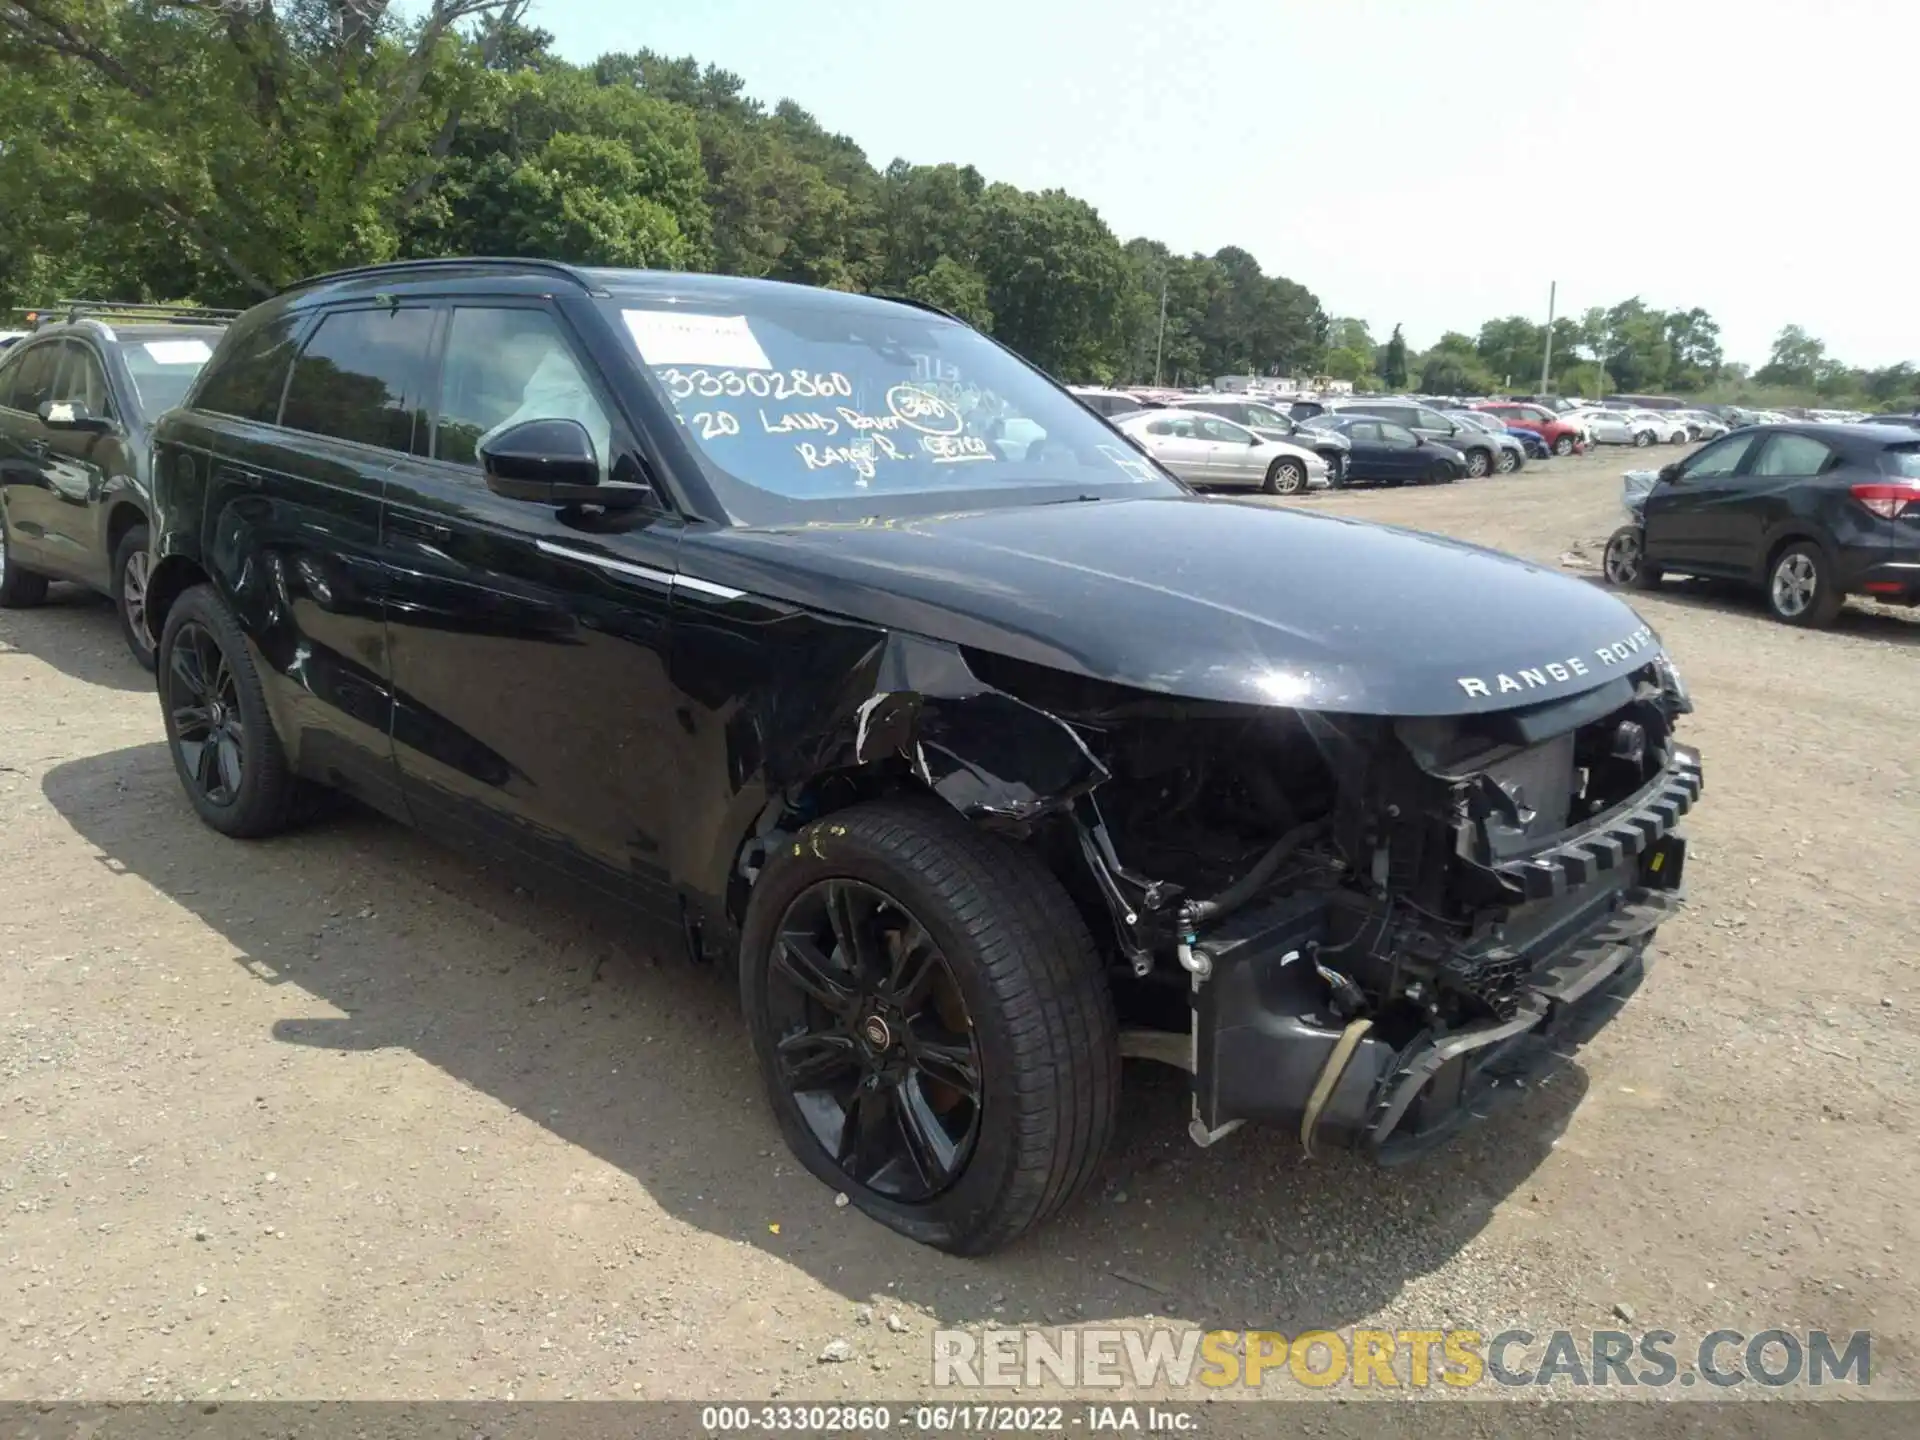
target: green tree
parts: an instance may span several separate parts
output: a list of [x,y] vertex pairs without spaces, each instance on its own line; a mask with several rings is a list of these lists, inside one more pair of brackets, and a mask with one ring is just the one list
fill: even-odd
[[1755,372],[1753,379],[1760,384],[1812,389],[1823,373],[1828,361],[1824,344],[1797,325],[1790,324],[1783,327],[1773,343],[1768,363]]
[[1004,183],[987,187],[980,204],[979,268],[997,335],[1043,369],[1064,376],[1099,378],[1116,374],[1125,352],[1119,320],[1130,277],[1120,245],[1091,206],[1057,189],[1033,194]]
[[1409,376],[1407,347],[1403,337],[1401,325],[1396,323],[1385,346],[1380,365],[1380,376],[1389,391],[1401,391],[1407,387]]
[[992,330],[994,317],[989,303],[986,282],[980,274],[963,263],[943,255],[937,259],[926,273],[914,276],[904,289],[910,298],[945,309],[983,330]]
[[1500,385],[1531,388],[1538,375],[1545,348],[1546,328],[1520,315],[1485,322],[1475,343],[1476,353],[1486,372]]

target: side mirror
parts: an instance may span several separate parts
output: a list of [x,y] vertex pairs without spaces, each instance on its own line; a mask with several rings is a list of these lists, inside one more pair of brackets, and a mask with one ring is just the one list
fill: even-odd
[[1659,470],[1658,477],[1662,482],[1671,484],[1678,482],[1682,474],[1682,466],[1680,462],[1670,462]]
[[1256,433],[1250,433],[1247,442],[1250,447],[1256,447],[1263,443],[1263,437]]
[[584,504],[619,510],[636,509],[652,500],[652,491],[644,485],[603,485],[593,441],[583,425],[572,419],[552,418],[521,422],[488,439],[478,449],[487,488],[502,497],[556,508]]
[[95,416],[83,402],[49,402],[41,403],[37,412],[40,419],[48,428],[91,433],[101,433],[111,428],[111,422],[106,416]]

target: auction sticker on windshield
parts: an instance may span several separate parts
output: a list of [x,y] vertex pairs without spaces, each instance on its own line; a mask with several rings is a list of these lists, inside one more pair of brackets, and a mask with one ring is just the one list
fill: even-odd
[[651,366],[692,365],[762,370],[774,368],[745,317],[647,310],[625,309],[621,315],[643,359]]

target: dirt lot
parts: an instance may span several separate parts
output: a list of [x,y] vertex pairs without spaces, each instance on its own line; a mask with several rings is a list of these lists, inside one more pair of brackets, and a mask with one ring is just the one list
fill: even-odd
[[[271,844],[236,845],[193,821],[159,742],[156,703],[103,605],[70,593],[42,611],[0,613],[0,1280],[0,1397],[895,1397],[927,1393],[935,1325],[1091,1323],[1159,1315],[1234,1328],[1667,1328],[1873,1328],[1875,1392],[1920,1390],[1914,1255],[1920,1249],[1915,855],[1920,853],[1920,616],[1850,607],[1834,634],[1795,633],[1735,595],[1681,588],[1639,602],[1679,658],[1699,705],[1688,735],[1707,755],[1708,794],[1690,825],[1692,910],[1665,929],[1653,977],[1574,1069],[1516,1113],[1417,1168],[1384,1173],[1339,1156],[1304,1162],[1291,1138],[1247,1131],[1204,1153],[1189,1144],[1176,1076],[1138,1063],[1120,1139],[1090,1200],[1038,1240],[981,1263],[945,1258],[879,1230],[788,1160],[758,1094],[727,979],[629,951],[610,916],[550,902],[373,817],[348,815]],[[1456,487],[1311,498],[1304,504],[1451,533],[1557,566],[1576,544],[1592,559],[1617,518],[1619,451]],[[850,1341],[851,1361],[820,1363],[833,1340]]]

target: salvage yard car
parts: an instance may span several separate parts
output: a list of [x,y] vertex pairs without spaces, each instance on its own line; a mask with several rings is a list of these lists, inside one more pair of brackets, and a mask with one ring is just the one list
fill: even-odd
[[500,856],[526,886],[576,880],[627,904],[635,942],[737,968],[745,1024],[778,1126],[806,1168],[876,1219],[928,1245],[977,1254],[1054,1215],[1088,1184],[1115,1126],[1123,1054],[1173,1061],[1191,1073],[1191,1134],[1207,1144],[1248,1119],[1393,1162],[1422,1152],[1482,1115],[1610,1014],[1641,978],[1648,940],[1676,906],[1700,764],[1673,734],[1690,702],[1657,636],[1616,596],[1528,563],[1406,530],[1194,493],[1008,349],[945,315],[894,301],[754,280],[492,260],[378,266],[302,282],[243,317],[156,439],[156,560],[148,603],[160,626],[160,720],[185,796],[206,825],[238,838],[282,831],[309,787],[333,787],[438,836]]
[[1738,580],[1760,589],[1773,616],[1792,625],[1819,627],[1832,624],[1850,593],[1897,604],[1920,605],[1920,436],[1908,429],[1872,424],[1793,424],[1742,428],[1656,472],[1628,471],[1631,519],[1610,537],[1604,556],[1604,576],[1616,586],[1650,590],[1674,573]]
[[1211,414],[1183,408],[1167,408],[1118,417],[1114,426],[1180,479],[1195,487],[1262,490],[1274,495],[1293,495],[1332,484],[1330,464],[1314,451],[1296,443],[1269,439],[1242,425]]
[[182,397],[218,338],[227,312],[150,304],[73,305],[50,316],[0,363],[0,607],[39,605],[51,580],[76,581],[113,600],[127,646],[140,665],[153,669],[155,640],[146,621],[145,594],[149,563],[148,433],[153,420]]

